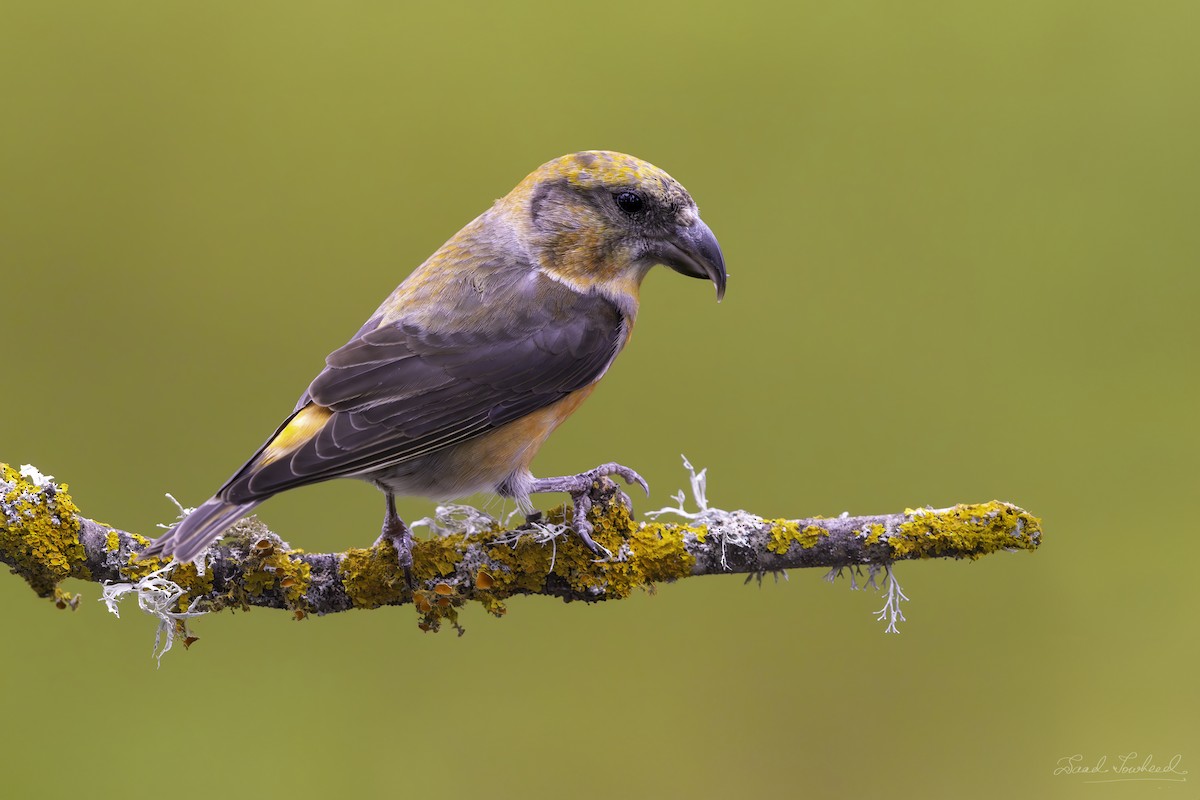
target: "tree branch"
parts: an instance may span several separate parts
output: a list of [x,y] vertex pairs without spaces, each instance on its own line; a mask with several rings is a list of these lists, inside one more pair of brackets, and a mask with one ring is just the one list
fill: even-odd
[[149,540],[84,517],[69,496],[66,484],[58,485],[28,466],[19,471],[0,463],[0,557],[41,596],[54,597],[60,606],[76,601],[58,587],[66,577],[151,590],[147,580],[161,580],[177,588],[168,598],[178,619],[185,612],[256,606],[291,610],[297,616],[414,603],[427,630],[447,622],[457,627],[457,609],[474,600],[492,614],[503,615],[507,598],[527,593],[590,602],[624,598],[637,589],[690,576],[738,573],[757,575],[794,568],[887,567],[898,561],[928,558],[976,558],[1000,550],[1035,550],[1041,542],[1041,521],[1020,508],[1000,501],[872,516],[781,520],[707,508],[702,473],[693,475],[693,490],[700,512],[677,509],[663,509],[685,518],[681,524],[633,521],[610,482],[596,488],[593,538],[614,554],[600,561],[569,531],[560,513],[546,522],[506,530],[477,513],[453,525],[444,518],[430,523],[436,535],[416,541],[412,555],[416,590],[410,592],[390,544],[319,555],[295,550],[254,517],[241,522],[205,558],[205,569],[137,557]]

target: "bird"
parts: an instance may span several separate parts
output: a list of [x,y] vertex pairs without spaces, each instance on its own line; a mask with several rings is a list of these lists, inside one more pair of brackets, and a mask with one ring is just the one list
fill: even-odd
[[488,491],[513,500],[529,519],[537,519],[530,495],[549,492],[570,493],[574,508],[573,529],[591,550],[601,553],[586,517],[593,483],[616,476],[649,492],[647,483],[632,469],[613,462],[574,475],[537,479],[529,465],[548,436],[588,397],[630,339],[639,308],[639,287],[650,268],[661,263],[684,275],[713,282],[719,303],[728,282],[722,249],[685,188],[664,171],[634,156],[598,149],[569,154],[545,163],[453,236],[403,280],[346,344],[334,351],[277,430],[216,493],[145,548],[142,555],[192,561],[250,511],[279,492],[336,478],[351,477],[368,481],[384,492],[386,509],[379,541],[391,541],[411,586],[412,535],[394,506],[396,495],[426,497],[440,502]]

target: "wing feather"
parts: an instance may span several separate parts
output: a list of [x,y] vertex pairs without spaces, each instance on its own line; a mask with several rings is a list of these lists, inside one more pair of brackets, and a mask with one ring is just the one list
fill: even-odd
[[[464,330],[428,330],[405,320],[364,327],[355,338],[329,356],[326,367],[311,384],[297,410],[313,402],[333,412],[322,428],[284,457],[262,458],[275,436],[223,487],[218,496],[229,502],[248,503],[293,487],[338,477],[368,474],[470,439],[547,406],[599,379],[625,342],[626,323],[622,311],[602,296],[579,294],[544,279],[538,286],[539,310],[507,315],[494,313],[495,322]],[[501,299],[516,301],[529,298],[509,296]]]

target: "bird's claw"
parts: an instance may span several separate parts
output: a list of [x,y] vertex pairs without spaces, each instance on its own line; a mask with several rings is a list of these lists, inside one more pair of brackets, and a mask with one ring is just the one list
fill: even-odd
[[405,577],[406,583],[411,592],[415,589],[416,585],[412,570],[413,561],[412,556],[412,536],[410,531],[398,516],[388,515],[385,519],[382,531],[373,546],[376,550],[386,543],[391,545],[397,553],[397,562]]
[[613,486],[614,497],[628,512],[632,513],[633,509],[632,501],[628,494],[618,487]]
[[649,495],[648,483],[634,470],[614,462],[605,464],[576,475],[535,480],[530,489],[531,493],[558,491],[566,492],[571,495],[573,506],[573,528],[585,544],[598,555],[611,559],[612,553],[591,538],[595,528],[586,518],[596,502],[614,498],[632,513],[632,502],[627,494],[619,488],[611,476],[619,477],[628,484],[640,486]]
[[587,516],[593,505],[592,497],[586,492],[572,497],[574,502],[573,529],[583,542],[592,552],[606,560],[611,560],[612,552],[592,539],[591,535],[594,531],[594,527]]
[[[650,493],[648,483],[635,470],[614,462],[599,466],[583,474],[590,479],[588,483],[615,475],[619,477],[627,484],[640,486],[648,497]],[[632,508],[626,495],[625,496],[626,505]]]
[[631,514],[633,509],[632,501],[628,494],[622,490],[612,478],[613,475],[620,478],[627,484],[640,486],[649,495],[648,483],[635,471],[616,462],[601,465],[578,476],[581,480],[578,490],[571,492],[574,508],[574,528],[582,540],[594,553],[606,559],[611,559],[612,555],[611,551],[594,541],[591,536],[595,528],[588,519],[588,514],[597,502],[603,502],[609,498],[615,499]]

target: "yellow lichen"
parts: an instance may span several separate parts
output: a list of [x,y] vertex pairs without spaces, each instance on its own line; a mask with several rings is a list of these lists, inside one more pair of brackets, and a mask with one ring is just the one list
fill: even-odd
[[993,501],[985,504],[966,504],[939,511],[914,512],[886,540],[898,558],[926,558],[944,556],[966,557],[974,559],[1001,549],[1018,549],[1033,550],[1040,544],[1041,520],[1004,502]]
[[118,534],[115,530],[110,530],[106,536],[106,550],[109,552],[116,552],[120,547],[120,538]]
[[124,566],[120,570],[122,577],[130,581],[135,582],[165,567],[170,562],[153,556],[143,557],[140,553],[130,552]]
[[[185,611],[193,598],[210,596],[213,589],[213,577],[211,572],[206,572],[202,576],[194,563],[177,564],[166,576],[184,591],[177,603],[177,610]],[[165,560],[155,557],[142,557],[137,553],[131,552],[120,570],[121,578],[131,582],[136,582],[165,567],[173,562],[169,559]],[[113,534],[109,533],[110,541]]]
[[815,546],[820,538],[829,535],[828,531],[816,525],[808,525],[801,529],[796,521],[781,519],[769,520],[770,526],[770,539],[766,546],[769,551],[781,555],[786,555],[793,542],[804,549],[809,549]]
[[81,595],[67,592],[56,586],[53,591],[53,595],[55,604],[58,609],[64,609],[69,608],[73,611],[77,609],[81,600]]
[[641,583],[666,582],[673,581],[690,575],[696,564],[696,559],[685,547],[687,533],[694,533],[699,539],[706,533],[702,528],[690,526],[672,527],[657,523],[645,525],[631,533],[629,543],[637,567],[638,577]]
[[397,566],[397,552],[388,542],[368,549],[355,548],[346,551],[339,560],[338,573],[345,590],[355,608],[373,608],[399,602],[407,593],[404,578]]
[[870,545],[879,544],[882,540],[882,536],[886,533],[886,529],[884,525],[877,523],[873,523],[866,528],[868,532],[865,540],[866,544]]
[[497,617],[504,616],[507,612],[507,608],[504,602],[493,594],[489,592],[481,592],[476,595],[476,599],[484,608],[490,614]]
[[[420,617],[419,628],[434,632],[446,621],[459,630],[458,609],[470,599],[479,602],[488,613],[499,616],[506,613],[505,599],[520,593],[540,593],[556,581],[573,595],[616,599],[626,597],[639,587],[651,588],[654,582],[671,581],[690,574],[696,562],[685,546],[688,536],[703,537],[703,527],[675,527],[655,523],[638,526],[623,507],[605,507],[591,516],[593,540],[614,554],[613,559],[601,560],[575,535],[567,531],[550,542],[529,535],[496,543],[493,532],[471,536],[452,534],[414,542],[412,572],[417,588],[410,597]],[[402,571],[397,567],[396,553],[390,544],[365,550],[351,550],[343,555],[338,569],[344,588],[356,608],[368,608],[400,602],[408,597]],[[559,511],[547,517],[548,524],[563,524],[563,514]]]
[[[420,583],[454,575],[466,546],[465,536],[458,534],[452,534],[414,541],[412,554],[413,560],[412,568],[415,580]],[[395,549],[390,549],[395,563]]]
[[488,570],[492,581],[488,603],[495,608],[503,598],[523,591],[536,592],[544,587],[550,574],[563,579],[574,593],[583,595],[600,594],[609,599],[625,598],[636,588],[649,586],[655,582],[670,581],[689,575],[696,561],[685,549],[685,532],[700,536],[704,529],[692,527],[675,528],[657,523],[637,526],[623,507],[610,505],[591,517],[594,541],[614,554],[614,559],[601,560],[575,535],[568,533],[557,538],[553,544],[543,544],[530,537],[520,539],[513,545],[495,545],[488,549],[488,557],[496,567]]
[[311,582],[311,565],[302,559],[294,557],[296,553],[276,551],[273,546],[268,545],[252,552],[248,559],[242,578],[243,587],[249,596],[260,596],[271,590],[280,590],[290,610],[299,608]]
[[207,571],[202,576],[194,563],[179,564],[168,577],[185,591],[177,601],[177,610],[181,612],[187,610],[192,597],[206,597],[212,594],[213,588],[213,576],[211,571]]
[[800,546],[806,549],[814,547],[817,543],[819,538],[828,536],[829,532],[820,526],[814,525],[809,525],[804,527],[797,539]]
[[0,512],[0,551],[5,554],[14,571],[24,577],[41,597],[54,596],[55,586],[69,576],[91,581],[91,574],[85,563],[86,554],[79,538],[78,508],[69,496],[67,484],[44,488],[35,485],[7,464],[0,464],[0,478],[9,486],[2,498],[3,508]]

